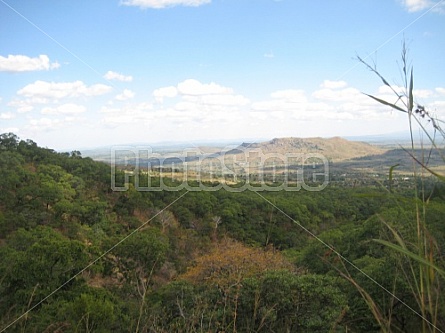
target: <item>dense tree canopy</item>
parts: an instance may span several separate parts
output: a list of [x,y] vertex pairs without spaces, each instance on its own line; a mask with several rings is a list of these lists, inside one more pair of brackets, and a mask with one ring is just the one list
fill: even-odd
[[[413,296],[411,280],[420,278],[418,271],[411,270],[410,261],[373,239],[393,239],[393,230],[411,246],[416,242],[412,221],[416,214],[415,203],[423,198],[412,198],[404,192],[390,193],[384,188],[366,187],[329,187],[319,192],[265,192],[260,196],[253,192],[204,191],[200,192],[140,192],[131,184],[126,192],[112,192],[109,166],[81,156],[81,152],[59,153],[9,133],[0,136],[0,328],[8,332],[98,332],[121,331],[154,332],[278,332],[297,331],[370,332],[382,330],[383,324],[377,320],[363,293],[370,296],[390,331],[412,332],[421,329],[422,320],[408,308],[417,309],[419,300]],[[427,197],[426,218],[436,256],[444,255],[445,205],[439,187],[431,187],[432,195]],[[440,328],[445,328],[445,305],[442,299],[437,308]],[[182,199],[165,209],[183,193]],[[443,283],[439,273],[434,278]],[[118,170],[116,178],[124,178]]]

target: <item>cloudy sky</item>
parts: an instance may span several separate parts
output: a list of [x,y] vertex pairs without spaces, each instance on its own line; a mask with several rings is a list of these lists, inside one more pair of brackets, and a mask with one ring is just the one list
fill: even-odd
[[397,132],[407,128],[406,117],[376,104],[360,92],[365,92],[394,100],[378,79],[356,60],[357,55],[376,65],[392,84],[401,85],[400,58],[402,39],[406,40],[414,70],[416,99],[438,115],[445,116],[445,0],[152,0],[108,0],[86,1],[58,0],[0,0],[0,133],[14,131],[21,139],[31,139],[40,145],[60,150],[118,144],[214,140],[250,139],[282,137],[341,136],[371,135]]

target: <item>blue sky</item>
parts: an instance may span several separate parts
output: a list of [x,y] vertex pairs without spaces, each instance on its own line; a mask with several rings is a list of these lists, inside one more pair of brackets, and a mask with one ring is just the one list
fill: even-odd
[[415,75],[416,99],[439,117],[445,116],[445,1],[421,0],[314,0],[310,1],[280,0],[143,0],[48,1],[0,0],[0,132],[13,132],[23,139],[32,139],[40,145],[60,150],[119,144],[179,141],[267,139],[276,137],[347,136],[390,133],[407,129],[406,117],[378,105],[360,92],[365,92],[392,99],[379,80],[355,60],[357,54],[373,63],[394,85],[401,85],[400,56],[402,39],[406,40]]

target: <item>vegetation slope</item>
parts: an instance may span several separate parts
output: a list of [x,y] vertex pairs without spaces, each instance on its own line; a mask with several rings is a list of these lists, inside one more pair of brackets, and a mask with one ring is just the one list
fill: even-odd
[[[0,136],[0,332],[185,332],[378,332],[382,327],[373,314],[377,308],[388,320],[391,331],[419,332],[424,320],[414,312],[419,306],[404,275],[419,273],[409,271],[409,260],[372,239],[390,237],[387,225],[392,226],[409,243],[412,238],[411,226],[415,212],[413,201],[428,198],[428,227],[441,254],[444,250],[445,218],[444,190],[432,185],[429,191],[413,199],[409,188],[391,193],[385,188],[329,186],[320,192],[228,192],[224,190],[203,192],[139,191],[130,183],[127,191],[115,192],[110,189],[110,166],[82,157],[79,152],[57,153],[9,133]],[[445,330],[445,305],[442,299],[437,310],[439,328]],[[374,299],[373,310],[363,296],[363,290]],[[124,180],[124,174],[117,171],[116,177]]]

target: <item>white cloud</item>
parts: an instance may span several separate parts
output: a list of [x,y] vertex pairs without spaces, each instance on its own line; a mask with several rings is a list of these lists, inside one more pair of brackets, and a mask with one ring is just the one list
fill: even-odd
[[56,130],[59,130],[68,126],[72,127],[74,123],[77,125],[85,120],[82,118],[76,117],[69,115],[62,118],[51,118],[45,117],[37,119],[33,118],[29,120],[29,123],[24,127],[28,130],[39,132],[44,132]]
[[105,106],[99,111],[104,114],[105,114],[101,122],[109,126],[115,126],[132,123],[134,124],[141,123],[146,123],[152,120],[154,116],[153,105],[149,103],[140,103],[136,104],[129,104],[121,108],[112,108]]
[[153,95],[157,102],[163,103],[165,98],[173,98],[179,95],[182,99],[181,103],[185,102],[194,104],[219,105],[245,105],[249,103],[248,99],[240,95],[235,95],[232,88],[222,86],[212,82],[208,84],[202,83],[194,79],[188,79],[179,83],[177,87],[171,86],[161,88],[154,90]]
[[[153,96],[157,103],[153,105],[148,103],[131,104],[131,103],[119,107],[110,105],[102,108],[101,111],[104,115],[102,122],[109,126],[118,126],[126,124],[156,124],[156,126],[171,126],[172,123],[178,124],[205,123],[213,123],[229,122],[235,119],[240,119],[241,112],[245,106],[250,104],[250,100],[242,95],[235,94],[231,88],[222,86],[214,82],[206,84],[193,79],[189,79],[181,82],[174,86],[169,86],[160,88],[153,91]],[[175,99],[168,104],[163,103],[166,98]]]
[[122,108],[111,108],[106,106],[102,107],[100,111],[101,113],[112,114],[134,114],[142,112],[146,112],[154,110],[153,105],[150,103],[141,102],[143,103],[131,104],[129,104]]
[[20,130],[19,128],[15,127],[9,127],[5,128],[0,128],[0,133],[13,133],[17,134]]
[[445,4],[443,1],[439,0],[400,0],[405,9],[410,12],[415,12],[428,9],[432,11],[433,12],[441,14],[445,14]]
[[[175,121],[181,120],[184,121],[191,121],[199,123],[210,123],[215,122],[215,126],[222,122],[226,123],[235,121],[235,119],[240,119],[242,112],[246,106],[250,104],[250,100],[242,95],[235,94],[232,88],[222,86],[214,82],[207,84],[202,83],[196,80],[191,79],[181,82],[176,86],[181,98],[172,108],[162,111],[166,112],[165,116],[169,117]],[[173,95],[173,88],[171,92]]]
[[105,79],[110,80],[114,80],[124,82],[130,82],[134,79],[133,78],[132,76],[127,76],[116,72],[110,71],[108,71],[104,76]]
[[445,88],[440,87],[436,87],[438,88],[435,88],[435,91],[439,93],[440,94],[441,94],[445,95]]
[[429,109],[439,109],[438,111],[442,113],[443,115],[445,112],[445,101],[435,101],[429,104]]
[[122,110],[119,108],[115,108],[108,106],[103,106],[100,110],[101,113],[109,114],[114,113],[118,113]]
[[0,115],[0,119],[6,120],[13,119],[15,117],[13,113],[9,112],[4,112],[6,113],[1,113]]
[[[363,125],[369,122],[382,123],[387,119],[397,117],[398,113],[392,111],[388,108],[380,105],[343,81],[325,81],[320,84],[321,89],[311,92],[307,92],[301,89],[287,89],[271,92],[269,99],[253,101],[242,95],[235,93],[233,88],[214,83],[204,83],[194,79],[188,79],[177,84],[160,88],[152,92],[154,103],[124,103],[120,105],[107,105],[102,108],[102,124],[108,127],[119,128],[123,131],[130,127],[142,132],[148,127],[153,136],[167,133],[179,137],[184,129],[194,137],[200,129],[210,135],[227,135],[231,131],[236,132],[244,130],[259,136],[253,129],[275,131],[281,130],[281,136],[296,130],[310,132],[306,127],[314,128],[321,134],[325,128],[332,132],[338,131],[339,126],[345,127],[353,122],[361,123],[361,129],[355,128],[352,132],[358,133],[370,125]],[[388,92],[382,87],[380,92]],[[375,95],[380,96],[376,91]]]
[[31,119],[28,125],[27,124],[27,129],[35,130],[40,131],[53,130],[59,127],[62,123],[63,122],[59,119],[42,118],[38,119]]
[[192,79],[188,79],[178,84],[177,88],[180,94],[185,95],[198,95],[221,94],[232,94],[233,90],[230,88],[224,87],[212,82],[209,84],[204,84],[196,80]]
[[307,102],[307,98],[304,90],[301,90],[290,89],[286,90],[282,90],[274,92],[271,95],[272,98],[277,99],[284,99],[289,102],[292,103],[305,103]]
[[366,98],[357,88],[348,87],[343,89],[330,89],[326,88],[315,91],[312,93],[312,97],[319,100],[326,101],[335,101],[335,102],[356,100],[357,102]]
[[414,89],[413,92],[414,98],[421,98],[423,99],[431,97],[433,95],[433,91],[425,89]]
[[289,119],[291,118],[301,120],[307,120],[314,119],[323,120],[327,118],[320,114],[335,115],[335,108],[325,103],[314,103],[310,102],[306,103],[290,103],[285,100],[273,100],[269,101],[257,102],[252,105],[252,109],[254,114],[259,111],[267,112],[268,118]]
[[127,6],[136,6],[142,8],[149,8],[160,9],[169,7],[180,6],[178,5],[195,7],[210,3],[212,0],[124,0],[120,3]]
[[[54,114],[79,113],[80,108],[74,108],[74,104],[66,103],[65,99],[85,97],[83,98],[98,96],[105,94],[111,91],[112,87],[101,84],[96,84],[89,86],[85,85],[82,81],[66,82],[57,83],[42,81],[37,81],[17,91],[17,95],[21,98],[15,98],[8,103],[8,106],[15,108],[18,113],[23,113],[32,111],[35,107],[41,105],[45,107],[41,110],[45,114]],[[53,105],[63,104],[56,107]]]
[[204,95],[196,98],[192,98],[184,97],[184,100],[198,104],[203,105],[226,106],[243,106],[249,104],[250,100],[245,97],[241,95]]
[[134,98],[135,94],[134,92],[128,89],[124,89],[122,93],[117,95],[115,98],[115,99],[119,101],[123,101],[128,100]]
[[334,111],[333,107],[325,103],[313,102],[308,100],[306,93],[302,90],[288,89],[290,90],[284,90],[273,92],[271,95],[272,99],[263,101],[256,102],[252,104],[251,116],[257,118],[259,115],[260,119],[265,117],[265,115],[258,112],[264,112],[267,114],[267,118],[274,118],[283,120],[291,118],[301,120],[315,119],[320,118],[320,113],[323,112]]
[[[390,87],[386,85],[381,85],[383,86],[379,86],[378,91],[379,94],[384,94],[391,95],[395,96],[394,91],[398,94],[404,94],[405,88],[401,86],[392,85],[391,87]],[[392,86],[392,90],[391,88]]]
[[56,69],[60,67],[60,64],[56,62],[50,63],[49,57],[46,55],[41,55],[35,58],[31,58],[27,56],[21,55],[8,55],[8,57],[0,56],[0,71],[15,72],[40,71],[45,70]]
[[65,114],[69,115],[78,114],[86,112],[86,110],[85,106],[75,104],[67,103],[69,104],[65,104],[55,107],[46,107],[41,110],[42,115],[43,114],[50,115],[58,115]]
[[153,95],[155,97],[156,101],[162,103],[164,100],[164,98],[173,98],[177,96],[178,94],[178,90],[177,88],[173,86],[168,86],[170,87],[165,87],[154,90]]
[[321,88],[334,89],[338,89],[343,88],[347,86],[347,83],[344,81],[338,81],[324,80],[322,84],[320,86]]
[[97,96],[105,94],[111,91],[112,87],[102,84],[95,84],[88,87],[82,81],[66,82],[59,83],[42,81],[39,80],[20,89],[17,93],[18,95],[33,98],[44,98],[57,99],[73,97],[88,96]]
[[26,100],[22,100],[14,99],[8,103],[8,106],[15,108],[16,108],[17,112],[22,113],[33,111],[34,107],[32,102]]
[[78,92],[77,96],[82,96],[80,95],[89,96],[98,96],[106,94],[112,90],[112,87],[102,84],[95,84],[88,87],[82,87]]
[[348,87],[347,83],[343,81],[333,81],[325,80],[320,86],[324,88],[315,91],[308,95],[302,90],[285,90],[277,91],[271,94],[271,99],[252,103],[250,115],[253,118],[261,120],[266,118],[271,121],[275,120],[288,122],[299,121],[313,121],[320,122],[327,121],[372,120],[379,120],[387,117],[391,112],[363,94],[356,88]]
[[263,111],[251,111],[249,115],[253,118],[256,119],[265,121],[268,117],[268,113]]
[[435,3],[429,0],[402,0],[402,3],[406,9],[410,12],[415,12],[430,8],[430,6],[431,8],[434,4]]
[[[393,103],[397,102],[398,98],[396,94],[403,97],[398,102],[402,108],[403,106],[403,102],[407,99],[406,95],[405,88],[401,86],[397,86],[393,85],[394,92],[389,86],[383,85],[378,88],[378,92],[375,96],[386,101]],[[426,89],[414,89],[413,94],[415,103],[417,99],[427,99],[433,97],[434,91]],[[439,93],[438,88],[436,88],[436,91]]]

